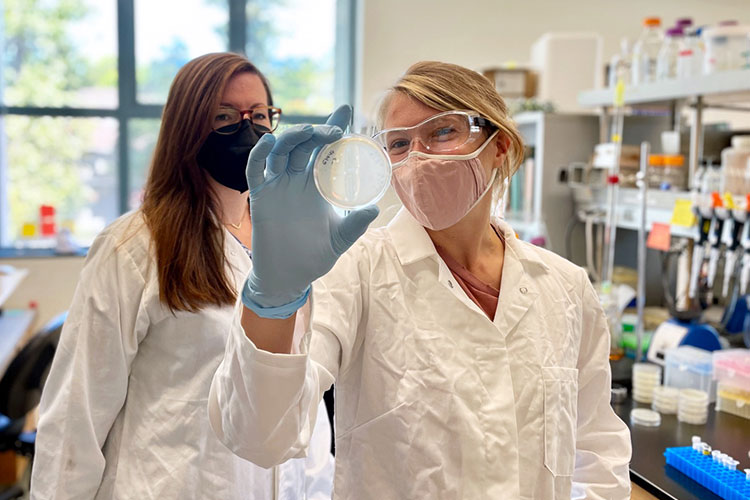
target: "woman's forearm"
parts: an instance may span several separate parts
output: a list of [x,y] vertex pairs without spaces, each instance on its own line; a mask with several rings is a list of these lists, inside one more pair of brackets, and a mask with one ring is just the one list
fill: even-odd
[[241,323],[246,336],[254,343],[257,348],[268,352],[280,354],[290,354],[292,351],[294,329],[296,318],[296,313],[285,319],[269,319],[260,317],[251,310],[243,306],[242,308]]

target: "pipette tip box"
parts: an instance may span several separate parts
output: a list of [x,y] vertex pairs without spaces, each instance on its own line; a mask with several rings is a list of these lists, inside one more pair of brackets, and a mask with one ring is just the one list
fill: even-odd
[[750,480],[747,480],[744,473],[737,470],[731,470],[714,460],[710,455],[705,455],[689,446],[668,448],[665,450],[666,464],[675,468],[722,498],[728,500],[750,500]]

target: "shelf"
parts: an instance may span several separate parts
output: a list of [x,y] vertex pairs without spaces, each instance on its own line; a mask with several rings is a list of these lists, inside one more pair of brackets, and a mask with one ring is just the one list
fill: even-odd
[[[647,195],[647,212],[646,227],[648,232],[654,223],[670,224],[675,202],[679,199],[690,199],[690,192],[664,191],[650,188]],[[618,228],[637,230],[640,223],[640,197],[639,190],[634,188],[620,188],[618,192],[617,211],[617,224]],[[601,213],[603,218],[607,208],[606,190],[602,189],[596,190],[581,186],[575,188],[575,198],[577,208]],[[678,237],[691,238],[695,235],[695,228],[671,225],[671,235]]]
[[[712,102],[723,101],[741,102],[750,100],[750,70],[735,70],[700,76],[689,79],[670,80],[625,88],[624,105],[659,103],[699,96],[713,97]],[[614,98],[614,89],[610,88],[583,91],[579,93],[578,101],[581,106],[588,107],[595,107],[612,106]]]

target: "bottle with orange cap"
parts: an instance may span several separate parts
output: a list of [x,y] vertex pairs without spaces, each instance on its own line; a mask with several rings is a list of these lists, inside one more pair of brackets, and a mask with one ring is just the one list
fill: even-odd
[[639,85],[654,82],[655,80],[658,55],[662,45],[664,37],[661,28],[661,21],[659,17],[648,17],[643,20],[643,30],[636,42],[633,49],[633,62],[631,66],[631,77],[633,85]]

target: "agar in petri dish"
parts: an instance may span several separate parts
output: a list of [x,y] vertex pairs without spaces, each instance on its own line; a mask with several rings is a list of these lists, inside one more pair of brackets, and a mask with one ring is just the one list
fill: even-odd
[[385,193],[391,181],[391,162],[381,146],[367,136],[350,134],[322,148],[315,161],[313,175],[317,189],[328,202],[337,207],[349,210],[361,208],[378,202]]

